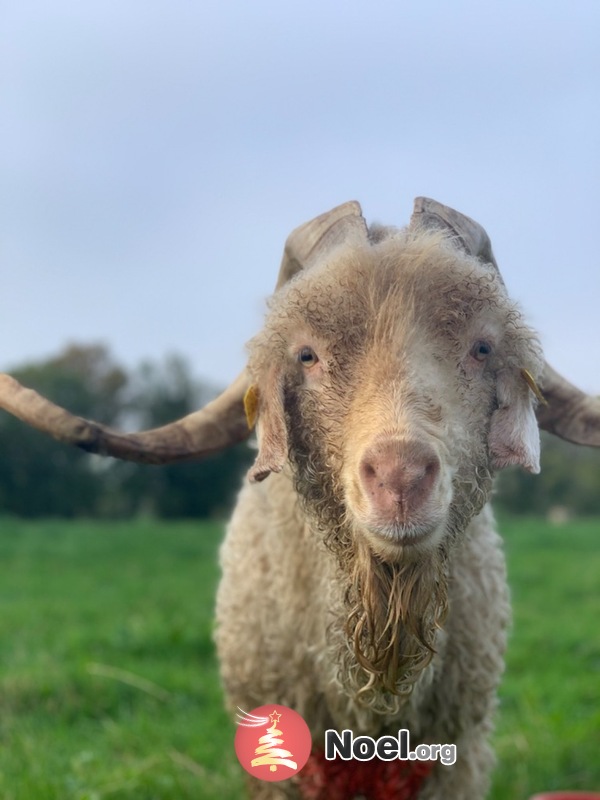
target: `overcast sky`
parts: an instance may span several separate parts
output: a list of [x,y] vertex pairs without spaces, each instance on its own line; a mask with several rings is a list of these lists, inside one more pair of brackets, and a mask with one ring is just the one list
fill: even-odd
[[125,365],[179,351],[189,359],[197,376],[225,385],[244,364],[244,344],[260,326],[266,298],[273,288],[285,237],[298,224],[346,200],[359,199],[368,222],[407,223],[415,195],[429,195],[474,217],[488,229],[507,286],[540,332],[548,359],[557,369],[589,391],[600,392],[600,274],[596,241],[600,218],[600,4],[596,0],[483,2],[476,0],[389,1],[197,0],[23,0],[0,4],[0,368],[53,355],[68,342],[106,342]]

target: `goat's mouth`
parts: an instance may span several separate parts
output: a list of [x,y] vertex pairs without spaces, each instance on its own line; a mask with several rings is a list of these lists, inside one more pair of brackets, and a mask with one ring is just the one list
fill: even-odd
[[408,548],[429,549],[436,546],[442,538],[446,525],[446,515],[441,513],[423,520],[416,519],[411,521],[366,519],[362,521],[365,534],[377,550],[382,544],[386,549],[393,548]]
[[359,486],[356,482],[346,496],[346,508],[356,527],[367,540],[373,550],[387,559],[394,559],[412,553],[416,554],[430,551],[436,547],[444,537],[448,522],[452,493],[451,489],[445,490],[442,484],[438,485],[436,492],[417,508],[407,508],[405,504],[393,502],[375,504],[371,502],[367,494],[361,491]]

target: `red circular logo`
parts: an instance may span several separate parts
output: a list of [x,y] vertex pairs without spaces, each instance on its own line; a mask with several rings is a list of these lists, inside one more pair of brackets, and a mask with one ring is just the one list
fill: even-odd
[[254,777],[271,782],[284,780],[298,773],[305,765],[310,754],[312,742],[310,732],[305,721],[297,712],[283,705],[272,704],[259,707],[249,712],[238,710],[238,724],[234,744],[237,757],[243,768]]

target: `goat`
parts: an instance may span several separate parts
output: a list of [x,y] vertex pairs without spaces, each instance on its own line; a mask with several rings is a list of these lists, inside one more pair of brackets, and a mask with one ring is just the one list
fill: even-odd
[[253,798],[292,798],[417,797],[421,800],[477,800],[486,794],[494,758],[489,744],[510,614],[503,553],[488,503],[494,471],[512,464],[539,471],[539,427],[576,443],[600,446],[600,402],[581,393],[544,362],[539,341],[508,297],[485,231],[474,221],[434,201],[419,197],[407,229],[367,227],[357,202],[347,203],[295,230],[287,239],[279,279],[263,331],[250,342],[248,367],[220,397],[201,410],[162,428],[137,434],[122,434],[74,416],[6,376],[0,376],[0,406],[57,438],[96,453],[156,464],[202,457],[246,438],[257,421],[258,455],[240,495],[221,550],[222,580],[217,594],[217,645],[228,706],[250,709],[268,702],[289,705],[304,717],[317,744],[329,728],[379,736],[408,729],[414,742],[453,742],[458,749],[455,765],[435,764],[410,783],[403,764],[373,773],[368,787],[350,789],[332,781],[317,747],[305,772],[284,783],[248,782]]

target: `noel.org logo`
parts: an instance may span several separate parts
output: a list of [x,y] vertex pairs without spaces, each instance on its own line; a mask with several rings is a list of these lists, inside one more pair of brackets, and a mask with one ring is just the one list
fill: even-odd
[[273,704],[259,707],[250,712],[238,713],[238,726],[234,743],[236,754],[243,768],[251,775],[262,780],[274,782],[287,779],[298,773],[305,765],[309,757],[312,744],[310,732],[304,719],[295,711],[285,706]]
[[[296,775],[309,761],[312,744],[310,732],[304,719],[294,710],[282,705],[273,704],[259,707],[250,712],[239,709],[238,718],[238,727],[235,738],[235,751],[242,767],[251,775],[265,781],[281,781]],[[400,772],[404,776],[413,774],[417,777],[426,775],[419,763],[428,762],[430,770],[436,760],[445,766],[452,766],[456,761],[456,745],[420,743],[412,751],[410,747],[410,734],[408,729],[400,729],[397,736],[385,735],[377,739],[364,735],[356,736],[347,728],[341,733],[329,728],[325,733],[324,749],[317,748],[307,770],[312,781],[319,772],[319,781],[327,785],[331,762],[355,762],[348,765],[348,769],[362,779],[367,775],[362,765],[370,761],[376,770],[376,762],[396,761]]]

